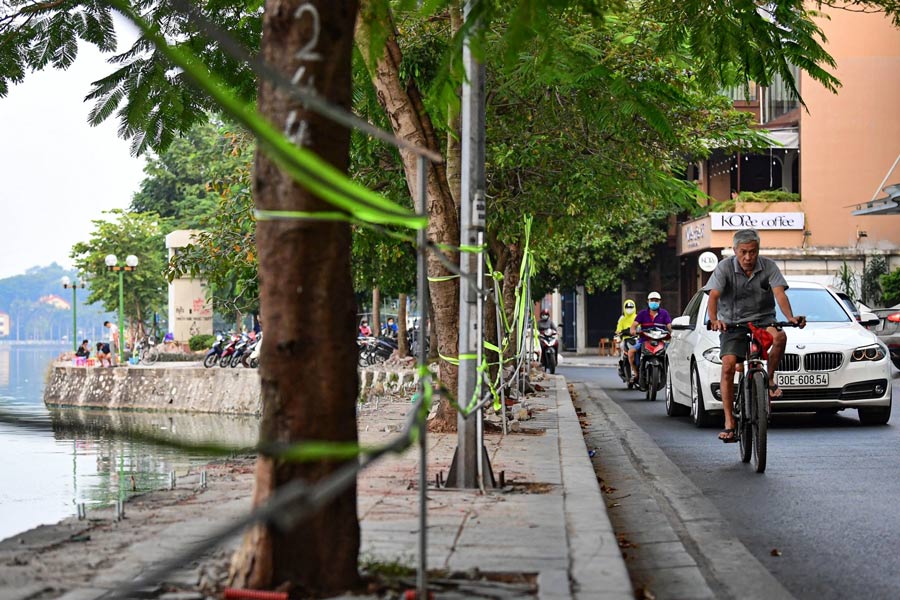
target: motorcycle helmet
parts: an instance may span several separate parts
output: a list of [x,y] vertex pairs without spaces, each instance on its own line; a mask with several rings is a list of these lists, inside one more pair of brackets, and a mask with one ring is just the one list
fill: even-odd
[[634,301],[629,299],[624,304],[624,310],[625,314],[633,314],[636,309],[636,305]]

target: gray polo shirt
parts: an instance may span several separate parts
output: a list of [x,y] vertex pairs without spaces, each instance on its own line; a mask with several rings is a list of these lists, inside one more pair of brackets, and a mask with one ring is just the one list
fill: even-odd
[[717,312],[718,319],[730,323],[740,323],[770,321],[775,319],[775,300],[772,287],[781,287],[788,289],[787,282],[774,261],[763,257],[758,257],[755,269],[750,277],[746,276],[734,256],[719,263],[703,290],[708,293],[717,289],[720,293]]

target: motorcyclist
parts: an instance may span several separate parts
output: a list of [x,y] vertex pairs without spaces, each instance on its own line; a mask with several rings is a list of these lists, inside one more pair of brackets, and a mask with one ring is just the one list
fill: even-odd
[[[620,349],[623,356],[628,355],[629,351],[628,343],[625,338],[630,335],[630,328],[636,317],[636,304],[634,300],[630,299],[626,299],[623,304],[623,313],[619,318],[615,330],[615,334],[620,337]],[[635,366],[633,360],[633,355],[629,355],[629,361],[631,366],[632,372],[635,372]]]
[[[631,324],[630,329],[632,335],[636,335],[638,327],[645,329],[652,327],[664,328],[671,333],[672,329],[671,323],[672,319],[668,312],[660,306],[661,300],[661,296],[657,291],[653,291],[648,294],[647,300],[648,302],[648,308],[641,311],[636,315],[635,321]],[[634,370],[634,356],[637,352],[638,344],[635,344],[633,348],[629,350],[629,360]],[[633,370],[633,379],[636,381],[638,377],[637,371]]]
[[557,330],[555,323],[550,319],[550,314],[548,309],[542,309],[540,313],[540,318],[537,323],[538,331],[542,333],[544,330],[548,329]]

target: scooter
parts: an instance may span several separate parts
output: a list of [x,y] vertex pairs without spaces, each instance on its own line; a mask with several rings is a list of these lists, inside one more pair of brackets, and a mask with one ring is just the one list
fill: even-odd
[[207,353],[204,359],[203,364],[205,368],[210,368],[216,364],[217,364],[221,356],[226,338],[226,334],[223,332],[219,332],[213,345]]
[[558,363],[558,351],[559,351],[557,330],[551,328],[547,328],[539,332],[539,337],[541,352],[541,363],[544,369],[551,374],[555,374],[555,370]]
[[657,392],[665,386],[666,354],[667,344],[670,334],[667,329],[649,328],[640,330],[641,341],[640,348],[640,363],[638,367],[639,377],[638,381],[640,390],[646,392],[646,399],[650,401],[656,401]]
[[262,345],[263,333],[259,332],[253,344],[249,354],[245,359],[244,366],[251,368],[258,368],[259,365],[261,349]]
[[[614,342],[620,349],[622,346],[622,342],[625,341],[625,350],[621,352],[618,364],[618,374],[629,390],[634,389],[633,375],[630,362],[628,358],[628,352],[637,336],[632,334],[627,329],[614,335]],[[639,364],[639,354],[636,354],[635,359],[636,365]]]
[[234,334],[229,343],[224,346],[218,363],[220,367],[225,368],[230,366],[232,357],[236,351],[238,346],[246,336],[246,334]]

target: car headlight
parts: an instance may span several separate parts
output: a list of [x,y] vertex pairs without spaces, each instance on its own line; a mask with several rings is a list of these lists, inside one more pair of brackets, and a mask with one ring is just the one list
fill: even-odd
[[704,351],[702,355],[704,359],[715,364],[722,364],[719,347],[712,347]]
[[851,362],[878,361],[882,360],[886,355],[884,348],[878,344],[873,344],[867,346],[859,347],[854,350],[851,355]]

